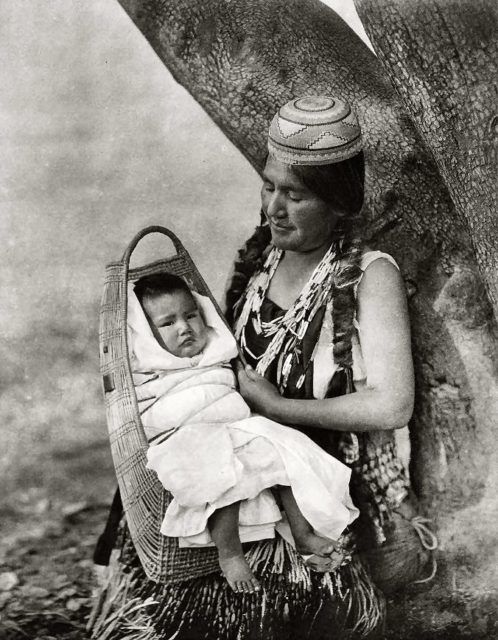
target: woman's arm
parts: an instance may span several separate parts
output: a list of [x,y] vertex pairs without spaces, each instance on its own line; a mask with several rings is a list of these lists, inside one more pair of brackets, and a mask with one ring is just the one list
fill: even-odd
[[414,380],[409,323],[404,285],[398,270],[386,259],[378,259],[368,266],[358,288],[358,318],[361,328],[360,341],[367,374],[367,386],[354,393],[328,399],[296,400],[283,398],[274,386],[251,370],[240,370],[239,375],[240,392],[254,411],[281,423],[317,427],[334,430],[362,431],[399,428],[406,425],[413,411]]

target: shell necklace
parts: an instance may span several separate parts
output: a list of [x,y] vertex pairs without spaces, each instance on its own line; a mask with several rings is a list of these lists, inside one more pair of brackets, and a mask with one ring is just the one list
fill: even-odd
[[[247,286],[240,314],[235,325],[235,335],[243,349],[250,353],[245,336],[245,328],[248,322],[252,322],[255,332],[272,338],[263,354],[258,359],[256,370],[260,375],[264,375],[270,365],[278,355],[277,376],[277,384],[281,392],[285,389],[294,363],[298,361],[301,355],[301,344],[309,325],[316,313],[329,298],[334,278],[340,267],[340,262],[337,258],[337,252],[340,248],[336,241],[330,247],[314,270],[311,276],[292,306],[281,316],[267,322],[261,319],[261,307],[272,278],[283,255],[283,250],[272,247],[261,270],[253,275]],[[301,374],[296,385],[299,389],[304,382],[305,374]]]

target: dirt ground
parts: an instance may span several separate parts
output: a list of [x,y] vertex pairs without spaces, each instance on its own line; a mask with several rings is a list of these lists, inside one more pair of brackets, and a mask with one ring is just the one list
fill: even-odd
[[[90,609],[93,584],[92,551],[105,519],[109,503],[95,500],[72,502],[50,499],[44,489],[17,490],[2,506],[0,512],[3,533],[0,543],[0,639],[5,640],[82,640],[88,637],[85,627]],[[388,625],[376,640],[481,640],[498,638],[498,617],[490,617],[491,603],[482,603],[478,606],[464,594],[449,590],[444,570],[434,585],[416,587],[388,602]]]
[[87,502],[69,503],[51,503],[43,490],[27,492],[20,492],[13,496],[16,504],[4,504],[1,511],[4,534],[0,543],[0,554],[2,565],[0,576],[0,637],[4,640],[22,640],[26,638],[44,640],[55,638],[67,640],[86,638],[85,627],[90,607],[92,583],[92,550],[105,517],[107,505]]

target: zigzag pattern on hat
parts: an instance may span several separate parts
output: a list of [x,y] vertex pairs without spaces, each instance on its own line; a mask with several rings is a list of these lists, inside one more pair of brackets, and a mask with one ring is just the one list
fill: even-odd
[[301,132],[306,129],[306,125],[302,125],[282,119],[280,119],[277,123],[278,128],[280,133],[284,138],[288,138]]
[[[348,144],[352,141],[345,137],[340,136],[330,132],[321,132],[315,139],[310,141],[307,148],[309,149],[318,148],[316,149],[333,148],[338,148],[344,144]],[[332,140],[330,139],[333,139],[337,141],[334,145]],[[326,141],[326,145],[324,144]]]

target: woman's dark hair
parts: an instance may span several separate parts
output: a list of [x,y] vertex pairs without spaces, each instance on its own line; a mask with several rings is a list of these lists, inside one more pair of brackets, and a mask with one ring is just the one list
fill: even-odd
[[179,291],[184,291],[192,295],[192,293],[186,282],[180,277],[170,273],[163,272],[142,277],[134,284],[134,293],[142,305],[144,298],[153,299],[164,294],[170,294]]
[[338,220],[337,231],[342,235],[348,234],[351,229],[352,225],[362,209],[364,198],[364,187],[365,169],[364,152],[359,153],[348,159],[336,163],[324,165],[292,165],[292,171],[303,183],[307,188],[320,198],[345,215]]

